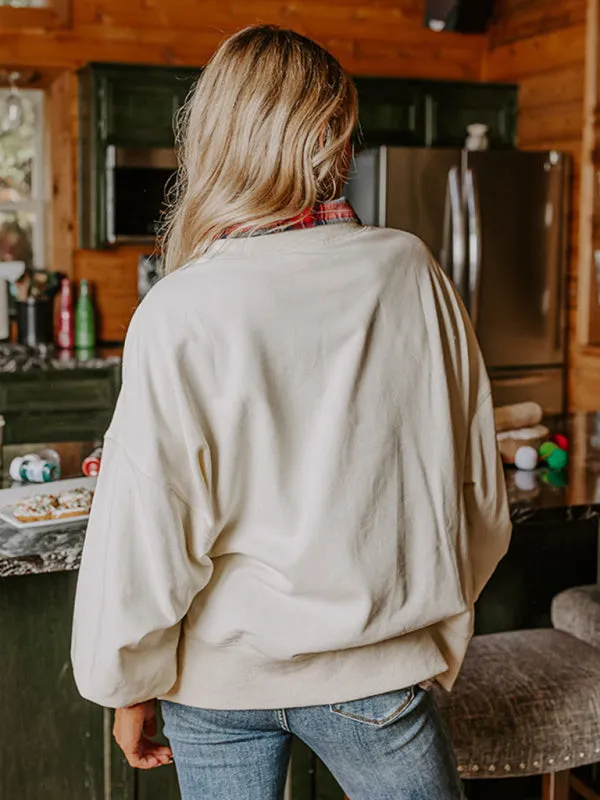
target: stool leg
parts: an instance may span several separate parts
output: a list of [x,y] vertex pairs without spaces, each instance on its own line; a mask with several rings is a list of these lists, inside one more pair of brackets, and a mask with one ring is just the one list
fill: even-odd
[[570,779],[570,784],[572,789],[578,798],[580,797],[584,800],[600,800],[600,794],[588,787],[577,777],[571,774]]
[[543,789],[542,796],[543,800],[569,800],[570,786],[570,774],[568,770],[556,773],[551,773],[543,775]]

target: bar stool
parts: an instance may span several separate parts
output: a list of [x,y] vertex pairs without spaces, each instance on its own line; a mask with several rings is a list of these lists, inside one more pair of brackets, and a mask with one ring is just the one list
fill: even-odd
[[[600,586],[594,585],[574,588],[564,591],[555,597],[552,604],[552,621],[555,628],[571,635],[595,647],[600,648]],[[589,791],[576,776],[571,776],[571,784],[573,789],[586,796],[585,791]]]
[[458,761],[458,769],[463,779],[507,779],[518,776],[542,775],[544,800],[569,800],[571,788],[588,800],[600,800],[600,796],[570,777],[570,769],[600,761],[600,651],[586,642],[559,630],[541,629],[477,636],[472,641],[460,676],[452,693],[448,694],[438,687],[434,689],[439,706],[448,726]]
[[551,614],[554,627],[600,649],[600,586],[594,585],[567,589],[553,599]]

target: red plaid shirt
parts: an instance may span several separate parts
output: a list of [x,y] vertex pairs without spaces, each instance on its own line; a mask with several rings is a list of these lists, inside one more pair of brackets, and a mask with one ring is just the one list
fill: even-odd
[[317,204],[311,209],[307,209],[294,217],[255,229],[249,228],[234,228],[225,233],[224,237],[252,237],[293,230],[300,230],[325,225],[353,222],[360,224],[360,220],[351,205],[343,197],[335,200]]

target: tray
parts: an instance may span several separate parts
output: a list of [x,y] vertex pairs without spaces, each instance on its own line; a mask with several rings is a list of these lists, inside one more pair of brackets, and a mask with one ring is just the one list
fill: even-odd
[[8,489],[0,490],[0,519],[19,529],[25,529],[45,527],[49,528],[82,522],[89,518],[89,514],[68,518],[61,518],[24,523],[16,519],[12,512],[13,506],[22,499],[37,494],[58,494],[66,490],[82,487],[94,490],[97,478],[82,477],[40,484],[29,484]]

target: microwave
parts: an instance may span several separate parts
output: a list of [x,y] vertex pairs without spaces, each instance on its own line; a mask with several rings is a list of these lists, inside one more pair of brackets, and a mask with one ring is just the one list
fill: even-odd
[[106,152],[106,236],[108,243],[153,242],[156,236],[167,190],[173,183],[177,165],[175,150],[171,148],[131,148],[108,145]]

